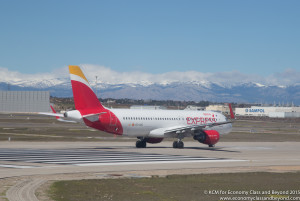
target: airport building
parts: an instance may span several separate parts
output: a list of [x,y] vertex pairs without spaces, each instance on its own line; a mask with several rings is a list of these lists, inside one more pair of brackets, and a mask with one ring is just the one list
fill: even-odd
[[238,116],[265,116],[275,118],[285,118],[300,117],[300,107],[263,107],[253,106],[249,108],[235,108],[235,115]]
[[230,110],[228,106],[229,105],[210,105],[206,107],[206,111],[215,111],[220,112],[224,114],[230,114]]
[[196,106],[192,105],[188,105],[184,110],[196,110],[201,111],[205,110],[205,107]]
[[48,112],[50,109],[50,92],[48,91],[0,91],[0,112],[8,113],[21,112]]
[[142,109],[147,110],[166,110],[167,108],[163,106],[158,106],[144,105],[133,105],[129,108],[132,109],[137,109],[144,110]]

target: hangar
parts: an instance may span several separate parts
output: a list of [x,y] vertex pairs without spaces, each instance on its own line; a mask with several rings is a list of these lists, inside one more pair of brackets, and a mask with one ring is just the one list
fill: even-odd
[[0,91],[0,112],[8,113],[21,112],[48,112],[50,108],[50,92],[48,91]]

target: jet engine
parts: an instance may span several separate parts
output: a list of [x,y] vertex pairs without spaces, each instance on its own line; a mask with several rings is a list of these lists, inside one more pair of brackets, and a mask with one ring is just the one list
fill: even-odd
[[81,113],[77,110],[71,110],[73,111],[68,111],[64,113],[64,117],[72,120],[79,121],[82,119]]
[[194,140],[197,140],[201,143],[209,145],[211,147],[218,142],[220,137],[219,133],[215,130],[206,130],[199,133],[195,133],[194,138]]

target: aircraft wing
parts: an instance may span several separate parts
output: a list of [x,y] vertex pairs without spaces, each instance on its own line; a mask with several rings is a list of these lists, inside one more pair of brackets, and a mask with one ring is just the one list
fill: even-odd
[[181,134],[185,135],[189,135],[193,133],[198,130],[202,130],[206,128],[209,128],[215,126],[227,124],[232,123],[232,121],[226,121],[222,122],[210,123],[198,125],[190,125],[188,126],[184,125],[171,127],[154,129],[155,130],[150,131],[150,134],[152,137],[156,137],[169,136]]
[[61,119],[65,117],[64,116],[63,114],[53,113],[48,113],[40,112],[37,114],[43,115],[52,116],[56,117],[57,120],[61,122],[73,123],[77,123],[79,122],[69,120]]
[[58,117],[56,118],[63,117],[65,116],[63,114],[53,113],[49,113],[39,112],[38,114],[44,115]]
[[220,122],[212,123],[197,125],[183,126],[176,128],[168,128],[165,130],[165,134],[170,133],[175,133],[173,132],[177,133],[177,134],[181,132],[181,133],[188,132],[194,132],[196,130],[201,130],[207,128],[213,127],[215,126],[227,124],[232,123],[231,121],[223,121],[225,122]]
[[99,116],[106,113],[107,112],[100,112],[102,113],[97,113],[93,114],[83,115],[83,118],[88,119],[90,121],[94,122],[99,120]]
[[39,112],[38,114],[50,116],[55,116],[58,121],[72,123],[77,123],[76,121],[66,120],[61,118],[64,118],[64,114],[60,114],[56,113],[56,112],[52,106],[50,106],[53,112],[54,113],[49,113]]

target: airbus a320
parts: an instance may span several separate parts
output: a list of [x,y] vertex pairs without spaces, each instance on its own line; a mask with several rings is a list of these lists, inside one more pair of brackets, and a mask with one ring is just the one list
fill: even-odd
[[[56,116],[57,119],[61,121],[82,123],[92,128],[112,134],[137,138],[136,145],[137,148],[145,148],[148,143],[158,143],[162,142],[164,138],[172,138],[176,139],[173,143],[173,148],[184,148],[184,144],[182,140],[186,137],[192,137],[194,139],[213,148],[219,140],[221,135],[228,134],[232,129],[232,121],[227,119],[224,115],[218,112],[210,111],[198,111],[176,110],[157,110],[135,109],[110,109],[103,106],[90,86],[88,81],[79,66],[69,66],[70,75],[74,101],[76,110],[68,111],[63,114],[53,113],[40,113],[40,114]],[[231,106],[229,103],[231,118],[234,118]]]

